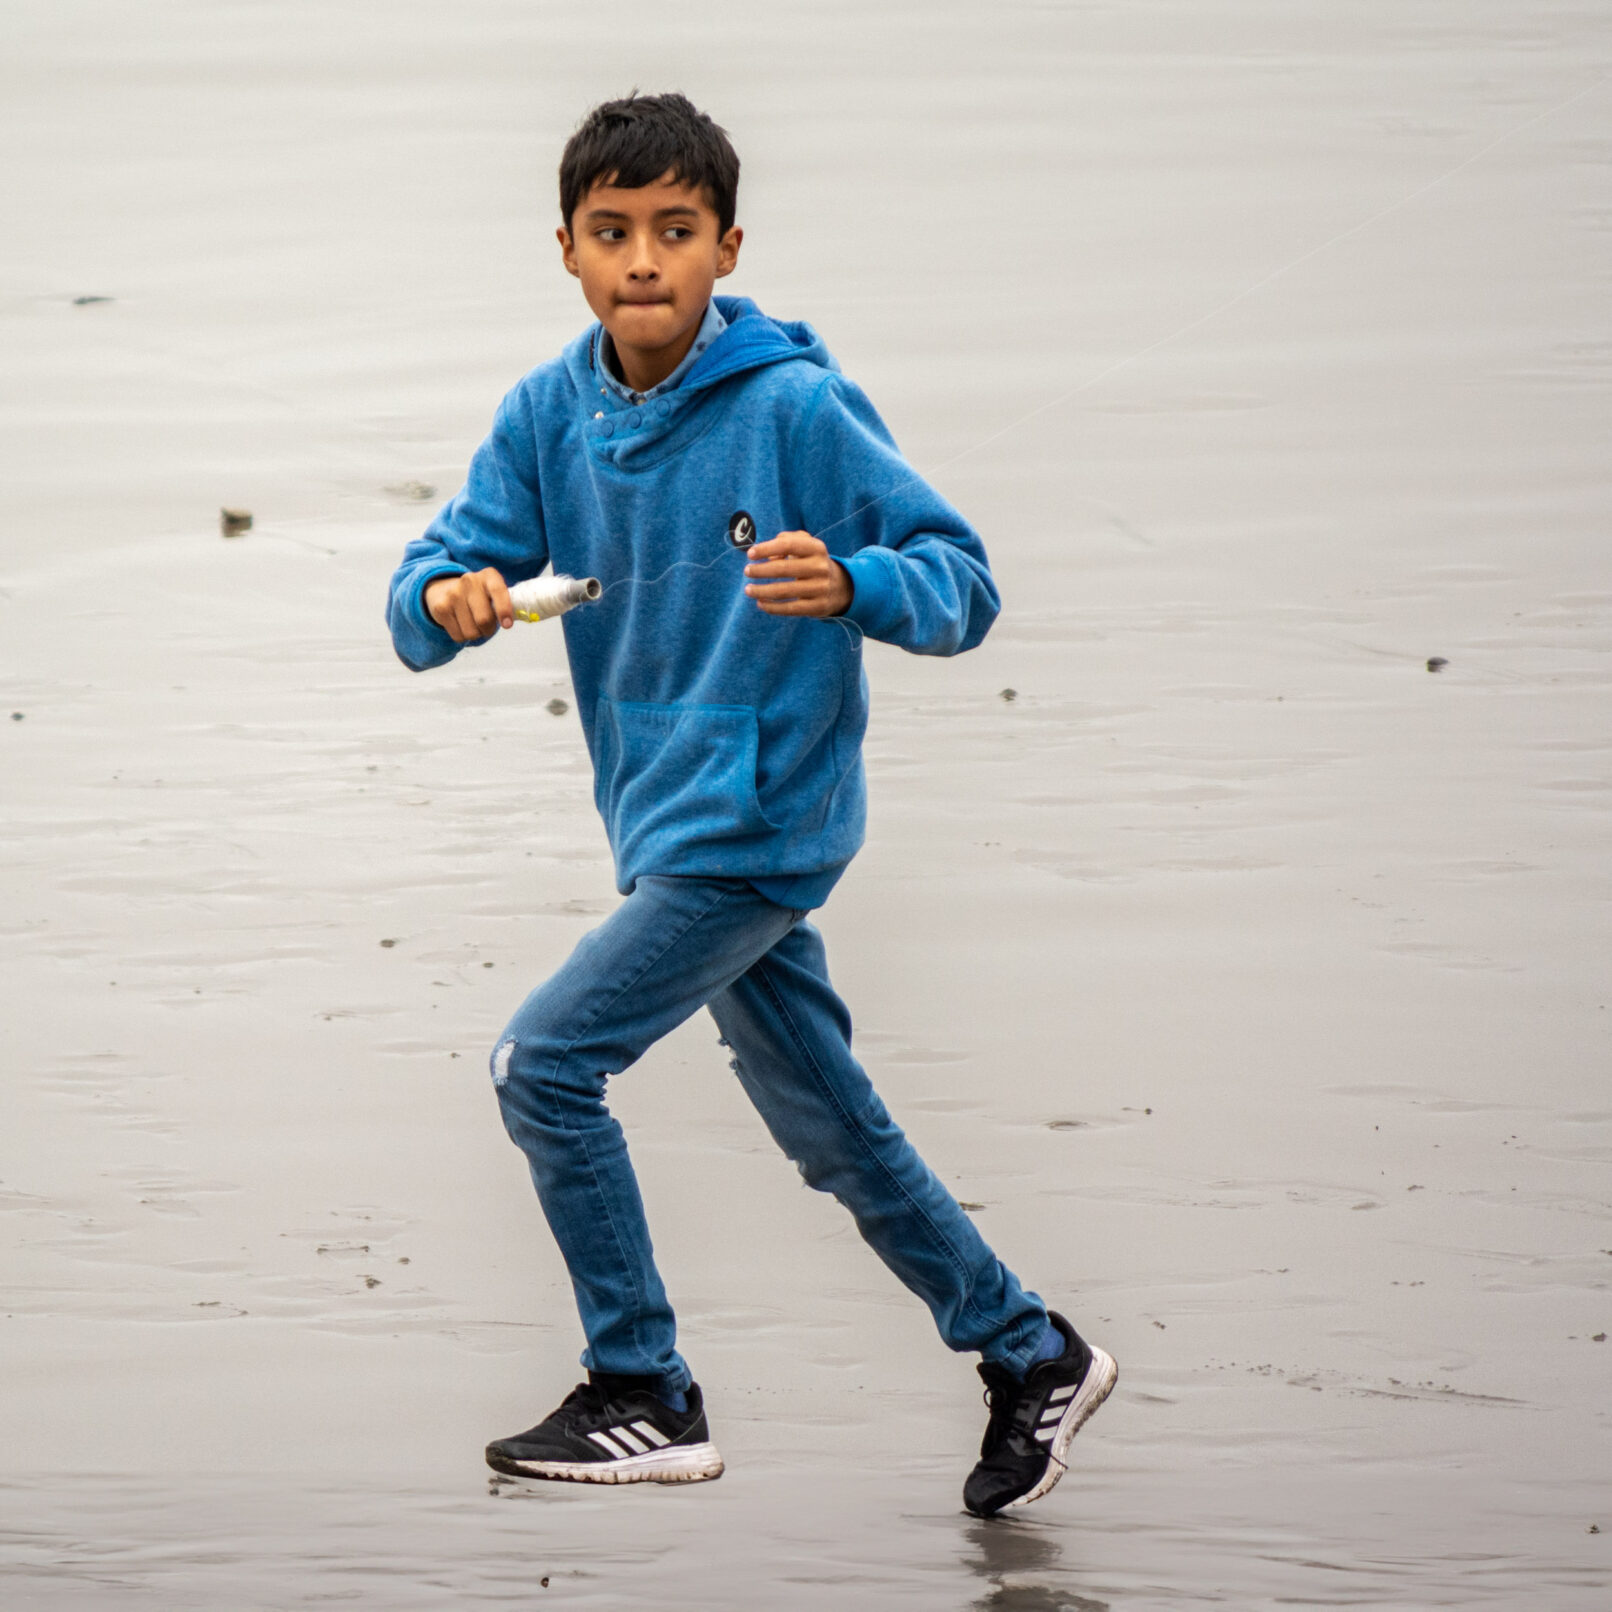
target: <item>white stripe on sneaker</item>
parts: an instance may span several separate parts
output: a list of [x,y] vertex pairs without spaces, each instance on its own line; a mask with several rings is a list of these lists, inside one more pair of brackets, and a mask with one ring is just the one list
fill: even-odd
[[625,1449],[608,1434],[601,1431],[588,1432],[587,1437],[601,1448],[613,1459],[619,1458],[625,1454],[635,1453]]
[[626,1427],[617,1427],[610,1430],[613,1438],[627,1447],[629,1453],[635,1455],[644,1453],[651,1447],[637,1436],[633,1431]]
[[1069,1447],[1081,1427],[1109,1395],[1117,1380],[1117,1368],[1113,1358],[1093,1344],[1088,1369],[1048,1441],[1038,1429],[1036,1440],[1038,1445],[1046,1443],[1048,1457],[1047,1468],[1040,1481],[1025,1494],[1008,1503],[1010,1507],[1019,1507],[1033,1502],[1054,1487],[1067,1468]]
[[652,1447],[659,1448],[670,1442],[667,1436],[660,1432],[653,1424],[641,1420],[632,1424],[632,1430]]

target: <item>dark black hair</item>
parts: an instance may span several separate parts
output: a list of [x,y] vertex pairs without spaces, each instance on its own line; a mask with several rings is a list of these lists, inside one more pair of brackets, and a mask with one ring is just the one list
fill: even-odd
[[669,173],[675,182],[705,191],[724,235],[734,222],[740,162],[724,131],[680,93],[640,96],[636,92],[626,98],[604,102],[588,113],[564,148],[559,169],[560,203],[565,226],[569,231],[575,209],[591,187],[602,182],[629,189],[651,185]]

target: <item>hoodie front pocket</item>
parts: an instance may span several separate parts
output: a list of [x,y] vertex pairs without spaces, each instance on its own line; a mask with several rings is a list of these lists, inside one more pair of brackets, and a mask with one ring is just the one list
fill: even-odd
[[596,715],[596,800],[618,859],[637,860],[631,853],[767,834],[775,827],[762,812],[757,795],[758,726],[755,710],[749,706],[656,704],[613,701],[601,695]]

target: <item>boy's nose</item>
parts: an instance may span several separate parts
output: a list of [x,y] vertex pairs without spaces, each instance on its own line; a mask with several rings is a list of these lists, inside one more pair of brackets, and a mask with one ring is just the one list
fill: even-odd
[[658,265],[647,243],[638,243],[629,263],[628,274],[630,279],[637,281],[658,279]]

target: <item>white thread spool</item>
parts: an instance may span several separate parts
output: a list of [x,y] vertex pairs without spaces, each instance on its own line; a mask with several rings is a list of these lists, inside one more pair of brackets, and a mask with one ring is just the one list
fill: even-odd
[[517,619],[534,622],[560,615],[580,604],[599,600],[603,590],[597,578],[578,578],[562,575],[546,575],[518,583],[509,589],[510,602]]

